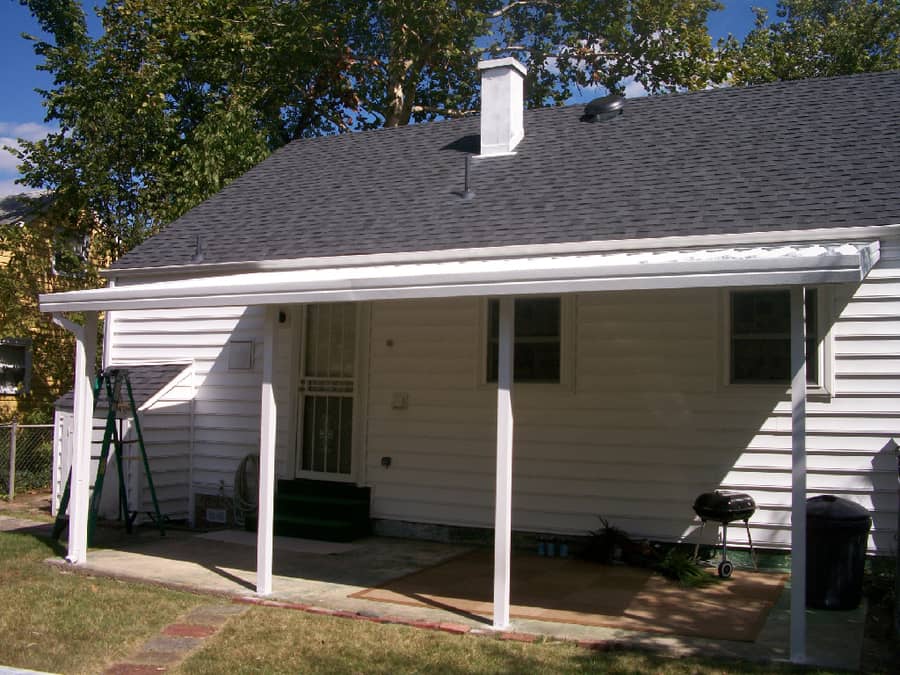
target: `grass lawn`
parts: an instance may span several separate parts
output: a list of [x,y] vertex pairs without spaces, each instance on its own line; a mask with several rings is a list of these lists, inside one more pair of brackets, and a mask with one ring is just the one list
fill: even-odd
[[[505,642],[489,637],[460,636],[400,626],[315,615],[284,609],[256,607],[231,622],[174,672],[189,673],[406,673],[662,673],[666,674],[806,672],[801,669],[705,659],[668,659],[653,654],[630,651],[592,652],[570,644],[548,641],[531,644]],[[131,652],[192,607],[216,601],[208,597],[163,589],[158,587],[73,574],[45,564],[44,558],[61,555],[60,547],[31,535],[0,532],[0,665],[67,673],[95,673]]]
[[0,533],[0,665],[67,673],[97,673],[108,663],[128,652],[193,606],[209,601],[202,596],[158,588],[66,573],[43,563],[45,558],[61,555],[62,549],[28,534]]
[[396,625],[383,625],[363,621],[313,615],[298,611],[259,607],[234,620],[176,671],[189,674],[312,673],[659,673],[665,674],[826,672],[739,662],[720,662],[704,659],[674,659],[632,651],[592,652],[574,645],[550,641],[530,644],[502,641],[489,637],[459,636]]

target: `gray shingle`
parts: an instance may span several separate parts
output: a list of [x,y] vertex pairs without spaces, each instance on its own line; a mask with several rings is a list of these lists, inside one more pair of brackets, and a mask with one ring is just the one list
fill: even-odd
[[[128,372],[135,404],[138,409],[167,385],[186,368],[186,363],[176,364],[132,365],[124,368]],[[54,408],[72,410],[74,400],[74,391],[69,391],[54,402]],[[105,393],[101,400],[101,406],[105,406],[106,398]]]
[[526,111],[526,136],[513,157],[472,160],[473,200],[461,200],[465,155],[478,147],[479,119],[473,118],[297,141],[282,149],[118,261],[114,269],[189,264],[198,234],[205,238],[205,263],[251,261],[476,247],[900,223],[900,71],[630,99],[623,115],[609,122],[581,123],[582,106]]

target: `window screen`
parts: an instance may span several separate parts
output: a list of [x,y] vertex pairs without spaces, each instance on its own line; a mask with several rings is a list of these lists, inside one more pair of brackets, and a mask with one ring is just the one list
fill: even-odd
[[[789,383],[791,374],[790,343],[790,290],[766,290],[762,291],[734,291],[731,296],[731,383]],[[807,382],[815,383],[819,382],[817,346],[819,342],[818,329],[818,295],[815,289],[807,289],[805,298],[806,320],[806,354]]]
[[[560,383],[561,343],[561,302],[559,297],[540,297],[536,298],[520,298],[515,301],[514,382]],[[486,378],[488,382],[496,382],[498,369],[499,300],[490,300],[488,304],[488,341]]]

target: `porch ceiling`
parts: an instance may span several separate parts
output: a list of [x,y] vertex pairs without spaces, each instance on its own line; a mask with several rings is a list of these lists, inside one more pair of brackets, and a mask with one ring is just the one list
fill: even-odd
[[711,248],[456,260],[443,262],[334,266],[196,278],[40,295],[40,307],[45,312],[180,308],[447,297],[519,295],[599,291],[712,287],[808,285],[862,281],[879,259],[879,245],[877,241],[735,248]]

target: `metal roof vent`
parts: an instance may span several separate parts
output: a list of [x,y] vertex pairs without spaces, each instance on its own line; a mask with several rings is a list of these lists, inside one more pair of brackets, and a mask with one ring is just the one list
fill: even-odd
[[196,235],[196,239],[195,252],[190,261],[191,263],[198,264],[204,262],[206,249],[206,243],[200,235]]
[[623,113],[626,100],[624,96],[612,94],[607,96],[595,99],[588,103],[581,118],[582,121],[593,123],[610,119]]

